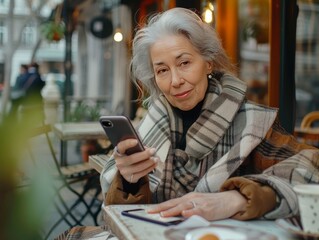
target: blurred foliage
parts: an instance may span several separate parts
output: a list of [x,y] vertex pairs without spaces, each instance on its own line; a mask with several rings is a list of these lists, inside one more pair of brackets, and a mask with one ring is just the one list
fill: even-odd
[[59,41],[64,38],[65,33],[66,29],[65,24],[62,20],[62,12],[63,4],[58,4],[52,11],[52,12],[48,20],[41,24],[40,31],[43,37],[50,42],[55,41]]
[[[0,174],[0,210],[1,214],[0,223],[0,239],[7,240],[31,240],[42,239],[41,234],[44,227],[45,220],[48,216],[53,197],[52,182],[47,171],[43,168],[30,167],[33,169],[29,184],[24,187],[19,187],[24,176],[21,170],[21,166],[25,158],[25,153],[28,140],[32,129],[39,120],[39,114],[33,113],[23,117],[23,119],[14,119],[11,117],[4,118],[0,123],[0,157],[1,161]],[[31,160],[28,164],[32,164]]]
[[56,23],[55,21],[48,21],[42,24],[41,23],[40,31],[43,37],[50,42],[55,41],[59,41],[64,38],[65,28],[65,26],[63,22]]
[[74,109],[71,113],[70,116],[70,120],[73,122],[78,122],[93,121],[97,121],[99,118],[101,114],[101,106],[98,104],[92,104],[92,105],[84,103],[85,102],[80,102],[80,103],[76,105]]

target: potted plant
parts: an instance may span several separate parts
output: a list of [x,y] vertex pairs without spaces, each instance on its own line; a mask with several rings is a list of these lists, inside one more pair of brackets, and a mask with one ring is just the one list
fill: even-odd
[[[85,102],[80,102],[80,103],[76,105],[70,115],[70,121],[75,122],[89,122],[98,121],[101,114],[100,115],[101,110],[101,106],[98,104],[92,104],[92,105],[84,103]],[[91,155],[104,152],[104,149],[108,147],[108,143],[104,140],[100,140],[90,139],[92,140],[87,140],[79,141],[78,148],[81,153],[83,161],[87,162],[89,158],[89,155]]]
[[62,6],[60,3],[53,12],[49,20],[41,24],[40,31],[43,37],[50,42],[55,41],[55,42],[59,41],[64,38],[65,29],[65,25],[61,18]]
[[65,27],[63,22],[59,22],[57,23],[54,21],[49,21],[44,23],[43,23],[41,27],[41,32],[44,38],[50,42],[55,41],[55,42],[59,41],[64,38]]

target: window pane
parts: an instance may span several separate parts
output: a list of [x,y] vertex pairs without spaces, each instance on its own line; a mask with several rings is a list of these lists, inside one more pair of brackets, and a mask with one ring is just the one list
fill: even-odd
[[302,118],[310,111],[319,110],[319,29],[318,25],[319,19],[319,0],[298,0],[297,3],[299,7],[299,13],[297,21],[296,38],[296,67],[295,71],[296,91],[296,98],[297,102],[296,107],[296,126],[299,126]]
[[4,22],[0,20],[0,46],[4,44],[5,42],[5,29]]
[[248,83],[248,93],[247,98],[256,102],[267,105],[268,95],[268,83],[269,61],[269,0],[241,0],[239,7],[239,37],[240,35],[239,42],[240,45],[239,50],[239,77]]
[[32,46],[35,42],[36,33],[36,29],[35,24],[31,23],[28,23],[23,30],[23,32],[21,42],[23,46]]

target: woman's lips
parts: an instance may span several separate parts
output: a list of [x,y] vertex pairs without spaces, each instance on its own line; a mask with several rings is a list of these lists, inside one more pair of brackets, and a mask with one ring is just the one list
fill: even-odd
[[186,97],[190,94],[191,90],[190,90],[180,93],[174,95],[174,97],[178,98],[182,98]]

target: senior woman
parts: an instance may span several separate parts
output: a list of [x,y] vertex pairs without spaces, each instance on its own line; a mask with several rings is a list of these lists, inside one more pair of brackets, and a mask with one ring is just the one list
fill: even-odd
[[297,214],[298,210],[296,196],[291,187],[298,183],[310,183],[319,181],[319,151],[315,148],[299,143],[280,126],[277,120],[277,109],[261,106],[248,102],[245,97],[247,84],[235,77],[234,68],[230,62],[213,28],[206,24],[191,10],[180,8],[174,8],[151,18],[146,26],[137,31],[133,43],[133,56],[131,64],[132,75],[136,84],[140,83],[150,94],[148,100],[149,106],[147,115],[141,122],[138,130],[147,150],[128,156],[123,153],[137,143],[133,140],[127,140],[117,144],[117,152],[104,168],[100,178],[103,191],[106,195],[105,204],[130,203],[159,203],[148,212],[160,212],[162,216],[182,215],[188,217],[197,214],[209,220],[223,219],[230,217],[243,220],[263,217],[270,219],[285,217]]
[[187,217],[199,215],[209,220],[232,218],[243,220],[258,218],[272,219],[292,216],[298,213],[297,199],[292,187],[299,183],[319,183],[319,153],[318,149],[298,142],[280,126],[277,120],[277,109],[257,105],[245,100],[246,84],[235,76],[235,69],[229,60],[214,29],[205,23],[191,10],[175,8],[152,17],[146,26],[137,31],[133,43],[133,55],[131,63],[132,77],[137,86],[143,84],[143,90],[149,93],[147,114],[140,123],[138,131],[147,150],[127,156],[125,150],[137,144],[136,140],[124,140],[117,145],[113,157],[106,164],[101,174],[101,184],[106,204],[159,203],[147,210],[151,213],[160,213],[165,217],[179,215]]

